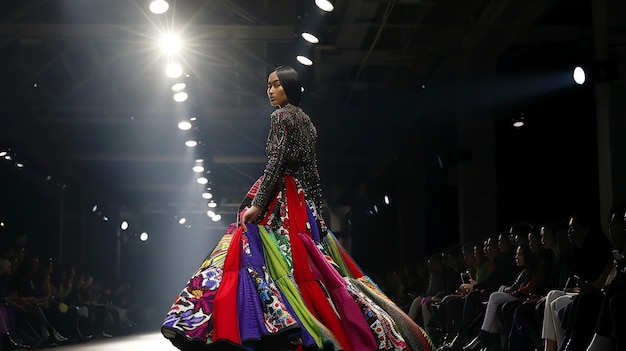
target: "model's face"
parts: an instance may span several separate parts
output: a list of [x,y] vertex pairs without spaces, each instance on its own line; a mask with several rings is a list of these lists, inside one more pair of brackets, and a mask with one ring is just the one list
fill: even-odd
[[268,77],[267,92],[268,97],[272,106],[284,106],[288,103],[288,99],[286,94],[279,80],[276,72],[272,72]]

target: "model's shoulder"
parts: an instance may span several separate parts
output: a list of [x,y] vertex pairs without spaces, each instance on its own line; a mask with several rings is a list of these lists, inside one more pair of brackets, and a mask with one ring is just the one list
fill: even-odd
[[277,109],[271,114],[271,118],[273,123],[288,123],[292,122],[294,118],[298,115],[302,113],[302,110],[298,107],[288,104],[287,106],[281,107]]

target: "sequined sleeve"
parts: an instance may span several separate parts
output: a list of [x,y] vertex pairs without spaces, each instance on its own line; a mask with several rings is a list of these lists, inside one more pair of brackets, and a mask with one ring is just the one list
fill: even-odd
[[320,177],[318,172],[316,155],[315,150],[315,140],[313,140],[313,145],[311,145],[312,150],[311,150],[309,158],[303,166],[303,177],[305,192],[307,195],[311,209],[316,218],[322,218],[322,197]]
[[268,160],[264,172],[264,177],[252,202],[252,205],[257,205],[264,209],[274,190],[279,179],[283,172],[288,142],[288,127],[289,113],[280,113],[274,112],[271,116],[271,125],[267,141],[266,151]]

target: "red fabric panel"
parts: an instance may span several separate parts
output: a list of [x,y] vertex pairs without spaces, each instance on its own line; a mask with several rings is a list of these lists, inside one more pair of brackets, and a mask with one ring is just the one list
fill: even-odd
[[238,281],[239,269],[241,265],[242,233],[243,227],[239,226],[234,233],[224,263],[224,271],[222,281],[215,296],[213,308],[214,332],[213,341],[224,339],[237,344],[241,344],[237,312],[237,303]]

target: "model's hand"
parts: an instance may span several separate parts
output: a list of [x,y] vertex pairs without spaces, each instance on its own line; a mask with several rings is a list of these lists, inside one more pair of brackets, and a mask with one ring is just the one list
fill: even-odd
[[261,211],[261,207],[256,205],[254,205],[249,208],[248,208],[244,214],[241,219],[241,225],[245,227],[246,225],[247,224],[256,221],[259,216]]

